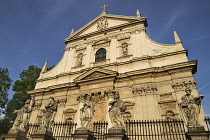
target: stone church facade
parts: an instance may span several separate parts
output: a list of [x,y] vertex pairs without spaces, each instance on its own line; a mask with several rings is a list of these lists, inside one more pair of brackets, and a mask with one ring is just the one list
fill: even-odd
[[[81,124],[80,115],[81,103],[88,94],[94,104],[94,113],[92,122],[103,121],[110,123],[109,114],[109,102],[112,91],[118,92],[126,108],[122,115],[124,121],[129,120],[142,120],[165,119],[181,119],[187,122],[186,117],[181,105],[188,90],[195,97],[199,96],[196,86],[196,82],[193,75],[197,70],[197,60],[189,61],[187,55],[187,50],[184,49],[181,40],[174,29],[174,44],[161,44],[152,40],[147,36],[146,29],[148,25],[146,18],[141,16],[138,10],[135,17],[128,16],[110,15],[104,11],[97,17],[76,32],[73,29],[69,37],[64,40],[66,45],[64,55],[57,65],[52,68],[51,70],[47,71],[47,60],[44,66],[37,81],[35,89],[27,93],[34,98],[34,103],[32,111],[30,115],[29,123],[41,123],[43,118],[43,113],[50,97],[53,97],[57,104],[57,108],[53,116],[55,122],[75,122],[80,128]],[[199,124],[203,126],[207,130],[206,124],[204,120],[204,113],[202,107],[200,107],[198,119]]]
[[[34,90],[28,92],[31,96],[35,95],[36,107],[32,112],[32,116],[37,116],[30,119],[31,123],[39,122],[42,114],[41,111],[51,95],[59,101],[55,121],[66,121],[71,120],[77,123],[78,115],[78,97],[82,94],[87,94],[91,95],[95,103],[95,110],[94,121],[107,121],[107,104],[108,96],[105,91],[112,90],[119,91],[121,98],[128,107],[127,111],[130,117],[126,119],[138,120],[147,119],[165,119],[167,112],[173,112],[175,118],[181,118],[183,117],[179,107],[181,101],[181,97],[186,94],[184,89],[190,88],[194,96],[199,95],[196,86],[196,82],[193,75],[196,73],[197,61],[189,61],[187,57],[187,50],[184,49],[176,31],[174,31],[175,44],[159,44],[149,38],[146,33],[147,22],[146,18],[139,15],[136,17],[110,15],[103,13],[76,32],[71,33],[69,37],[65,39],[66,46],[63,58],[60,61],[53,69],[46,71],[47,63],[43,68]],[[201,109],[200,121],[203,123],[204,114]]]

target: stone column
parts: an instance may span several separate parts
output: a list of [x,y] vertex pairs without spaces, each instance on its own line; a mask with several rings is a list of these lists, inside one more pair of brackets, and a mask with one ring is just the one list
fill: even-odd
[[210,131],[205,131],[204,127],[202,126],[198,127],[188,127],[188,131],[190,131],[186,133],[186,135],[187,139],[192,140],[209,140]]
[[94,135],[93,137],[93,132],[88,129],[84,127],[81,127],[76,129],[74,134],[72,135],[74,139],[75,140],[95,140]]
[[25,140],[26,138],[26,133],[22,131],[17,129],[17,130],[8,131],[10,132],[8,134],[4,134],[3,137],[5,140]]
[[49,131],[45,130],[37,130],[37,132],[36,130],[34,134],[31,134],[31,136],[32,140],[55,140],[53,137],[53,133]]
[[107,138],[107,140],[128,140],[129,139],[125,134],[125,129],[115,128],[109,128],[108,130],[108,134],[105,134],[105,135]]

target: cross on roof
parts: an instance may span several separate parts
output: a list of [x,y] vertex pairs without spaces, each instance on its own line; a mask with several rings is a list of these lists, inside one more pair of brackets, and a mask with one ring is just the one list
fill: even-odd
[[104,6],[100,8],[104,8],[103,12],[104,11],[106,11],[106,7],[108,7],[108,5],[104,4]]

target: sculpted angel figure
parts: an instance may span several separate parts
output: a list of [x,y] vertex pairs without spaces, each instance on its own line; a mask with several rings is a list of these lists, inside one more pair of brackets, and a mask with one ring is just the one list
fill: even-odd
[[94,105],[92,101],[91,102],[91,97],[90,95],[86,95],[85,98],[84,102],[83,102],[84,104],[82,108],[80,110],[80,118],[82,127],[87,127],[85,128],[91,129],[92,123],[91,125],[91,121],[94,115],[95,110],[94,109]]
[[109,109],[109,114],[113,128],[125,128],[125,125],[123,119],[123,114],[125,111],[126,110],[126,106],[125,106],[123,101],[121,99],[120,101],[120,96],[118,92],[117,91],[114,95],[114,101],[110,101],[109,104],[109,106],[111,106]]
[[32,99],[29,99],[27,100],[22,108],[18,110],[14,110],[13,114],[14,113],[17,113],[17,116],[11,129],[10,128],[10,133],[13,130],[17,130],[17,129],[25,132],[26,130],[25,131],[25,126],[28,124],[30,116],[31,113],[35,102],[34,103],[34,98],[36,97],[32,97]]
[[57,111],[57,103],[54,99],[53,97],[48,98],[50,99],[49,103],[45,105],[45,109],[43,114],[42,121],[40,128],[41,129],[48,130],[46,131],[51,131],[51,126],[52,126],[56,111]]
[[186,94],[187,95],[185,95],[181,98],[182,102],[180,104],[187,120],[188,124],[189,127],[193,127],[200,126],[199,121],[198,123],[198,119],[200,112],[201,104],[201,100],[202,100],[204,96],[202,95],[201,95],[197,97],[193,97],[195,96],[191,95],[191,89],[188,88],[185,90]]

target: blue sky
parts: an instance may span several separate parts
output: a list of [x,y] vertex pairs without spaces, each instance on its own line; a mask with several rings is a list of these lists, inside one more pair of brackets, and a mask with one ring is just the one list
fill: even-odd
[[[8,68],[10,72],[10,76],[14,81],[19,79],[19,73],[23,70],[27,69],[29,65],[35,65],[39,67],[42,67],[47,59],[49,60],[49,66],[55,65],[61,58],[63,54],[65,46],[63,41],[69,34],[73,27],[77,30],[99,15],[102,9],[100,8],[105,4],[109,5],[107,8],[108,13],[118,15],[135,16],[136,8],[139,8],[142,16],[147,17],[148,24],[147,31],[148,34],[151,39],[157,42],[165,44],[172,44],[174,41],[172,29],[175,28],[183,43],[184,48],[188,50],[188,54],[189,60],[198,60],[198,71],[195,75],[195,79],[197,80],[197,86],[199,93],[205,95],[203,102],[203,106],[206,114],[210,114],[210,89],[210,22],[210,0],[0,0],[0,67]],[[10,89],[10,99],[13,93]]]

